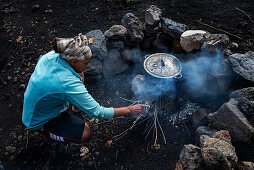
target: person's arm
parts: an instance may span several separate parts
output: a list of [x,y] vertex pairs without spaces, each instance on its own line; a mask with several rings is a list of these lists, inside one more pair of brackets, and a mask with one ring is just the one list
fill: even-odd
[[146,108],[148,108],[151,106],[142,104],[138,104],[136,105],[130,106],[128,107],[114,108],[114,117],[116,117],[128,115],[132,114],[135,115],[141,116],[145,116],[144,112]]

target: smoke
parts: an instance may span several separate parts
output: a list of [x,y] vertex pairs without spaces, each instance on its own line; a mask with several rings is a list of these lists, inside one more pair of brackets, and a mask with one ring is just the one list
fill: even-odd
[[188,94],[193,96],[198,97],[205,95],[210,96],[214,96],[218,95],[218,88],[216,82],[216,80],[213,75],[214,69],[219,70],[224,70],[224,66],[223,55],[219,52],[213,53],[213,54],[206,52],[201,52],[185,56],[190,59],[186,61],[182,61],[182,73],[183,77],[178,81],[174,78],[166,79],[155,78],[148,74],[140,75],[136,75],[132,82],[132,89],[137,99],[148,98],[155,98],[165,93],[176,95],[176,86],[180,85],[180,88],[177,88],[177,90],[182,91],[188,92]]
[[[224,61],[223,56],[218,50],[216,53],[210,53],[204,52],[196,53],[194,58],[190,58],[190,60],[188,61],[182,62],[182,67],[183,81],[183,87],[182,85],[183,90],[188,92],[190,95],[195,96],[201,96],[203,95],[214,96],[218,95],[219,91],[218,89],[219,89],[218,85],[216,84],[216,80],[213,74],[215,74],[224,70],[225,65]],[[194,57],[192,56],[186,56],[189,57]]]

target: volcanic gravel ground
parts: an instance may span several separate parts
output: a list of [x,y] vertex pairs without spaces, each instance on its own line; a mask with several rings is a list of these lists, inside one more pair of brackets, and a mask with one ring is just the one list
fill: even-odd
[[[121,139],[114,141],[112,147],[105,147],[105,143],[113,137],[130,127],[135,119],[131,117],[100,121],[99,124],[90,123],[93,133],[92,141],[83,145],[90,149],[90,156],[84,160],[79,155],[81,145],[72,144],[68,145],[59,144],[42,136],[36,132],[26,131],[21,121],[21,117],[24,91],[39,56],[51,50],[50,41],[55,37],[72,37],[80,32],[85,33],[94,29],[99,29],[103,32],[115,24],[121,24],[122,16],[129,11],[138,16],[144,24],[144,10],[153,4],[163,10],[162,16],[187,25],[194,29],[202,29],[214,33],[224,33],[221,31],[212,29],[197,22],[197,20],[240,37],[241,39],[229,35],[231,40],[240,46],[232,52],[246,52],[254,49],[253,45],[254,39],[254,23],[247,15],[254,19],[254,0],[225,0],[221,1],[211,0],[194,1],[184,0],[140,0],[134,3],[127,4],[123,1],[112,0],[112,3],[104,0],[95,0],[91,1],[85,0],[56,0],[52,1],[46,0],[41,1],[35,0],[15,0],[11,1],[1,0],[0,5],[1,12],[0,19],[1,24],[0,35],[0,62],[1,66],[0,87],[0,163],[7,169],[82,169],[174,169],[183,145],[193,142],[184,127],[179,127],[177,131],[166,131],[167,143],[158,150],[151,150],[151,144],[153,143],[152,136],[145,141],[143,133],[145,125],[141,123]],[[132,99],[132,94],[130,90],[130,78],[126,75],[120,75],[111,80],[106,80],[95,82],[86,81],[87,89],[95,99],[104,106],[125,106],[131,104],[121,98]],[[239,150],[239,159],[253,161],[254,155],[253,147],[246,146],[245,151]],[[79,113],[78,115],[88,121],[91,119]],[[32,5],[39,5],[39,9],[33,9]],[[243,12],[236,10],[240,8]],[[124,83],[124,86],[117,86]]]

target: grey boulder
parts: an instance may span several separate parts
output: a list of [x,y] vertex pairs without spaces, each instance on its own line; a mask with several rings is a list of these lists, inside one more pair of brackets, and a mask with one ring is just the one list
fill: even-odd
[[254,52],[252,51],[250,51],[244,54],[235,53],[235,54],[229,56],[229,60],[231,65],[234,72],[248,80],[254,82]]
[[238,105],[238,101],[234,99],[229,100],[231,101],[225,103],[220,107],[218,111],[208,114],[208,118],[211,123],[211,127],[221,130],[227,130],[229,131],[233,141],[241,141],[245,142],[251,138],[251,137],[254,133],[254,129],[243,113],[239,110]]
[[187,26],[183,24],[179,23],[176,22],[170,19],[166,18],[161,18],[162,30],[162,31],[175,39],[180,39],[180,37],[183,33],[184,32],[187,30]]
[[92,52],[92,56],[95,57],[95,56],[99,58],[101,60],[103,60],[107,55],[107,50],[105,37],[103,33],[99,30],[93,30],[91,31],[86,34],[87,38],[93,38],[93,43],[88,45],[90,46],[88,47],[90,47]]
[[160,17],[162,13],[161,9],[160,9],[154,5],[151,5],[145,12],[145,20],[148,25],[158,26],[160,22]]
[[124,15],[122,21],[121,21],[123,26],[127,29],[127,33],[130,39],[130,41],[138,43],[142,42],[142,41],[144,37],[143,28],[142,29],[142,24],[138,17],[137,18],[134,14],[130,13],[128,13]]
[[113,25],[111,28],[104,33],[105,37],[109,39],[120,40],[122,40],[126,38],[127,34],[127,30],[124,26],[120,25]]

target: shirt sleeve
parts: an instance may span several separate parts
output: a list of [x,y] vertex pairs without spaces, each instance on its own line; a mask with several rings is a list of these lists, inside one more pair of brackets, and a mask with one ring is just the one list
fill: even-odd
[[85,87],[79,79],[77,77],[77,79],[69,81],[68,82],[64,87],[65,91],[65,95],[68,101],[76,106],[81,110],[87,114],[88,116],[99,119],[108,119],[113,118],[114,114],[114,110],[111,106],[111,108],[107,108],[99,105],[99,103],[95,101],[91,95],[90,95]]

